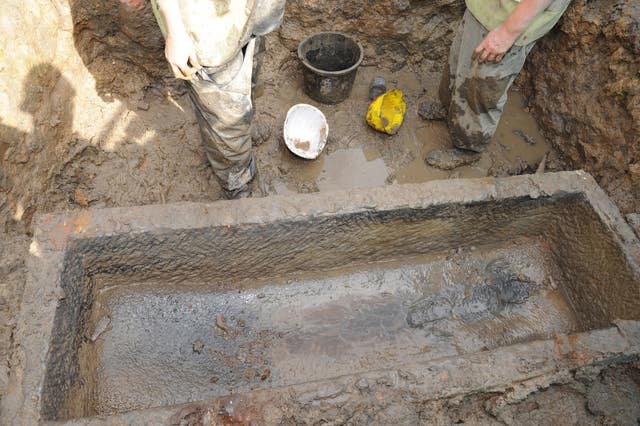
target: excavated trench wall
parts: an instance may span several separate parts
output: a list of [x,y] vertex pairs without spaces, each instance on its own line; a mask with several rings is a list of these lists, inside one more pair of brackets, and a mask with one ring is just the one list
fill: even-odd
[[68,7],[62,2],[27,4],[16,0],[3,3],[3,16],[0,22],[0,29],[5,36],[5,41],[0,48],[1,73],[0,83],[0,223],[3,231],[15,228],[27,230],[38,203],[43,203],[36,198],[46,191],[46,182],[50,180],[56,166],[52,158],[63,159],[73,132],[74,110],[72,101],[78,92],[71,76],[80,63],[66,60],[77,55],[73,50],[72,25],[68,15],[64,16]]
[[569,163],[571,167],[581,168],[591,173],[625,213],[640,211],[640,3],[636,1],[592,1],[578,0],[573,2],[555,31],[540,41],[528,61],[520,81],[529,100],[533,113],[543,132]]

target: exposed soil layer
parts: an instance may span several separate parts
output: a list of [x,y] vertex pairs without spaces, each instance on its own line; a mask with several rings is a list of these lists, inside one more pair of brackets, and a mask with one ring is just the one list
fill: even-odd
[[532,111],[544,134],[572,167],[585,169],[593,175],[624,212],[640,211],[640,4],[636,1],[592,1],[578,0],[573,2],[556,30],[541,40],[529,59],[520,81],[530,102]]
[[16,324],[16,317],[19,311],[22,297],[25,277],[25,258],[28,254],[29,238],[23,234],[10,237],[3,235],[0,239],[0,395],[4,394],[7,383],[10,368],[9,359],[13,343],[13,334]]
[[622,367],[605,369],[593,376],[581,376],[568,378],[565,383],[544,388],[525,399],[513,404],[501,404],[500,396],[483,395],[471,397],[460,401],[434,402],[430,408],[434,411],[425,410],[420,418],[428,424],[523,425],[555,424],[572,425],[635,425],[640,419],[640,407],[637,403],[640,399],[640,365],[636,362]]

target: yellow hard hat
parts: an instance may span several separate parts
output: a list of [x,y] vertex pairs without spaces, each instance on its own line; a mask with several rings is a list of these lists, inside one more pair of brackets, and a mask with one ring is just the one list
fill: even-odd
[[403,122],[406,111],[406,105],[402,91],[397,88],[380,96],[371,102],[366,116],[366,120],[369,125],[376,130],[392,135],[396,134]]

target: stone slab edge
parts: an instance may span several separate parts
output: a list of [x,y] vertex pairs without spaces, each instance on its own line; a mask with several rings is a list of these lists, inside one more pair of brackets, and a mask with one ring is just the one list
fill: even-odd
[[640,321],[618,321],[614,327],[569,335],[560,335],[550,340],[535,341],[457,357],[447,357],[426,362],[401,365],[394,369],[369,372],[314,382],[209,399],[204,401],[154,409],[141,410],[118,415],[80,419],[64,422],[48,422],[47,425],[84,426],[159,424],[180,424],[181,417],[189,413],[198,412],[208,414],[208,424],[222,424],[226,421],[253,421],[259,424],[272,424],[280,421],[274,414],[301,412],[322,406],[376,404],[381,396],[416,402],[486,392],[509,392],[524,394],[552,384],[558,378],[571,376],[571,371],[636,359],[640,350]]

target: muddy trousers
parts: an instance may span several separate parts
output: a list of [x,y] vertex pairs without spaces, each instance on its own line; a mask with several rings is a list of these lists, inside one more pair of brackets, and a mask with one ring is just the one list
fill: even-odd
[[448,125],[453,144],[457,148],[478,152],[485,151],[495,133],[507,99],[507,92],[524,65],[527,56],[536,42],[523,46],[513,46],[499,64],[487,63],[479,64],[476,60],[472,60],[472,53],[489,32],[475,18],[468,9],[458,28],[450,50],[449,67],[444,70],[439,91],[440,100],[448,113]]
[[251,94],[254,52],[256,42],[253,38],[246,47],[231,61],[221,69],[204,68],[197,73],[196,77],[188,82],[189,94],[193,104],[200,129],[202,141],[207,157],[216,176],[225,190],[230,191],[240,190],[252,180],[256,172],[256,168],[252,150],[251,133],[251,124],[253,113]]

